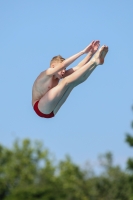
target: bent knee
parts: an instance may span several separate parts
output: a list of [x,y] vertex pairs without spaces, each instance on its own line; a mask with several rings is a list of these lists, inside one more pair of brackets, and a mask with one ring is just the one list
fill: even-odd
[[65,85],[69,85],[70,87],[72,85],[77,81],[75,80],[68,76],[69,77],[65,77],[63,80]]
[[60,82],[66,86],[68,86],[70,83],[70,81],[68,77],[66,77]]
[[64,86],[70,86],[74,87],[85,81],[87,78],[86,76],[83,76],[78,79],[73,80],[70,78],[68,77],[70,76],[66,77],[60,82],[64,84]]

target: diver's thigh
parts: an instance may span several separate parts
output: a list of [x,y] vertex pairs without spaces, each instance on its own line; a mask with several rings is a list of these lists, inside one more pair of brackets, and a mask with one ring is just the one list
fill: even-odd
[[69,87],[69,86],[63,79],[63,81],[53,88],[46,93],[40,100],[38,106],[39,110],[43,113],[48,114],[54,110],[58,103],[61,99],[65,93],[66,91]]

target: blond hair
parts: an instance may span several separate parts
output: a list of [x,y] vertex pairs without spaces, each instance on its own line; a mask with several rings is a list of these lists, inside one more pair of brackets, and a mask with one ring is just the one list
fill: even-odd
[[55,56],[51,59],[50,63],[50,67],[52,63],[57,62],[61,63],[62,62],[66,59],[64,58],[60,55],[56,56]]

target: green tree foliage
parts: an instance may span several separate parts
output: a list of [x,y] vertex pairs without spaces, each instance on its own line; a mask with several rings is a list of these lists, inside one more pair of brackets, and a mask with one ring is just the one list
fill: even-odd
[[102,200],[103,199],[113,200],[115,199],[120,200],[129,199],[130,194],[128,178],[127,174],[121,170],[122,169],[118,166],[114,166],[113,163],[113,157],[111,153],[109,152],[99,157],[100,163],[103,169],[103,173],[101,175],[97,180],[96,186],[98,191],[99,191],[98,193],[101,198],[98,198]]
[[50,159],[48,150],[42,148],[42,144],[39,142],[35,142],[34,147],[29,140],[25,139],[22,143],[19,143],[19,141],[15,141],[12,150],[8,150],[7,148],[0,146],[0,182],[1,186],[0,188],[4,188],[4,190],[1,190],[0,196],[1,198],[0,199],[2,199],[5,194],[7,195],[16,188],[20,187],[21,188],[25,188],[29,186],[30,185],[35,185],[40,181],[38,180],[41,176],[41,170],[40,166],[41,164],[45,165],[45,171],[44,173],[46,178],[48,173],[47,170],[48,166],[50,171],[51,170],[50,165],[51,160]]
[[[130,183],[130,187],[132,194],[132,196],[133,196],[133,158],[129,158],[127,161],[127,168],[130,174],[129,179]],[[133,134],[127,133],[126,136],[126,141],[131,148],[133,147]],[[133,120],[131,123],[131,127],[133,130]],[[132,109],[133,111],[133,107],[132,105]],[[133,197],[132,198],[132,200],[133,200]]]
[[33,143],[30,140],[26,139],[21,142],[17,140],[14,143],[12,149],[5,148],[1,144],[0,149],[0,200],[67,200],[127,200],[133,200],[129,197],[131,196],[131,192],[129,189],[129,182],[128,175],[121,170],[119,166],[113,166],[113,157],[111,153],[108,153],[99,157],[99,162],[102,168],[102,173],[97,176],[92,173],[90,168],[84,170],[74,163],[72,161],[70,157],[66,155],[65,159],[57,163],[54,158],[46,148],[41,143],[37,141]]
[[[128,133],[126,135],[126,142],[130,145],[128,146],[133,147],[133,135],[132,135]],[[132,174],[133,176],[133,158],[129,158],[127,162],[127,165],[128,171],[129,169]],[[131,123],[131,127],[133,130],[133,120]]]

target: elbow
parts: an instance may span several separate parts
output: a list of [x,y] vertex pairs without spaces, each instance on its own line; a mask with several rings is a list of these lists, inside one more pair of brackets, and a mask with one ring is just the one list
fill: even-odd
[[53,70],[50,68],[46,70],[45,73],[48,77],[49,76],[53,75]]

